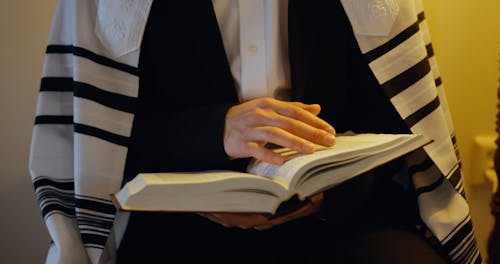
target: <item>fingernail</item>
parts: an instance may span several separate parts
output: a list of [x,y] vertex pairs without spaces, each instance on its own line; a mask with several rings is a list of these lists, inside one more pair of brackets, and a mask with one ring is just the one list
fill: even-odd
[[313,144],[309,142],[305,144],[306,148],[306,152],[309,153],[311,153],[315,151],[316,150],[316,146]]
[[330,134],[335,135],[335,131],[334,128],[330,127],[326,127],[328,128],[323,129]]
[[327,134],[324,139],[324,143],[329,146],[333,145],[335,142],[335,137],[331,134]]

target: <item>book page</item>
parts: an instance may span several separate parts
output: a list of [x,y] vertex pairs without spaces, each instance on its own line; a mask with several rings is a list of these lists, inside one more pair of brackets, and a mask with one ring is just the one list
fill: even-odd
[[322,147],[312,154],[298,154],[288,149],[278,149],[276,152],[291,156],[283,165],[279,166],[259,161],[255,161],[249,165],[248,172],[253,174],[260,175],[289,186],[291,190],[302,174],[304,174],[312,168],[320,164],[328,164],[329,167],[347,163],[352,160],[359,159],[386,149],[392,146],[397,145],[415,136],[402,134],[401,135],[387,134],[358,134],[350,136],[337,136],[336,143],[333,147]]
[[114,199],[121,210],[140,211],[203,212],[262,212],[271,213],[275,211],[282,200],[289,198],[288,190],[281,185],[267,178],[247,173],[232,171],[220,171],[185,172],[179,173],[143,173],[138,175],[124,186],[119,192],[114,195]]
[[332,187],[364,173],[379,166],[406,154],[429,143],[429,140],[422,137],[416,137],[412,138],[409,138],[409,140],[398,142],[398,144],[392,147],[387,147],[378,152],[347,164],[335,167],[323,168],[316,170],[312,170],[306,174],[308,174],[306,179],[296,186],[299,197],[307,197],[316,193]]

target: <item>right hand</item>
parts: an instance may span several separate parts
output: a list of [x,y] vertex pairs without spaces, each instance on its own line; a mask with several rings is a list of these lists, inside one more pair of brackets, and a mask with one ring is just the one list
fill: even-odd
[[198,213],[198,215],[202,216],[212,221],[220,224],[226,227],[238,227],[244,229],[253,228],[257,230],[266,230],[290,221],[304,217],[315,213],[319,211],[323,202],[323,193],[319,193],[309,198],[306,203],[292,212],[285,215],[282,215],[272,219],[269,219],[267,215],[256,213]]
[[226,114],[224,134],[224,148],[227,155],[231,158],[242,158],[253,157],[272,164],[282,164],[285,158],[265,147],[266,143],[271,143],[292,149],[301,153],[311,153],[315,151],[315,144],[326,146],[333,146],[335,143],[335,131],[333,127],[325,121],[317,117],[321,109],[319,105],[315,104],[310,105],[297,102],[289,102],[281,101],[270,98],[259,98],[231,107]]

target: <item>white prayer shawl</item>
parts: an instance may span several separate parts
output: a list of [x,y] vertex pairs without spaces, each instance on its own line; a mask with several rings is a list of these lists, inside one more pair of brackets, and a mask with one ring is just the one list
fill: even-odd
[[[52,241],[46,263],[114,263],[116,250],[127,226],[128,214],[116,211],[110,199],[110,194],[118,191],[121,186],[134,115],[134,104],[137,99],[139,86],[138,67],[140,44],[152,0],[123,1],[101,0],[86,1],[64,0],[58,3],[47,47],[33,133],[30,158],[30,169],[38,201]],[[447,253],[455,263],[480,263],[480,258],[473,234],[456,152],[457,148],[449,111],[431,43],[420,0],[399,0],[381,1],[391,4],[398,4],[399,13],[385,34],[374,35],[356,19],[356,12],[376,11],[380,7],[380,0],[365,0],[364,11],[350,0],[342,0],[356,35],[357,42],[378,81],[401,116],[413,133],[421,133],[435,141],[408,158],[408,174],[416,189],[423,231],[433,235],[428,238],[440,243],[442,251]],[[112,8],[118,8],[122,15],[113,15]],[[135,17],[135,21],[127,22],[130,17]]]

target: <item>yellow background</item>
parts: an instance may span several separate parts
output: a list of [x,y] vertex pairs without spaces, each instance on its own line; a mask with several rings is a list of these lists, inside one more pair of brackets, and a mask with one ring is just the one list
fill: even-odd
[[482,173],[473,170],[473,163],[476,154],[473,148],[473,140],[476,135],[491,134],[496,130],[497,96],[497,91],[500,86],[500,0],[424,0],[424,6],[432,37],[436,54],[454,123],[462,162],[467,195],[471,206],[471,214],[480,250],[484,257],[487,240],[493,221],[489,211],[489,203],[491,195],[490,186],[475,186],[471,184],[474,177],[482,177]]

